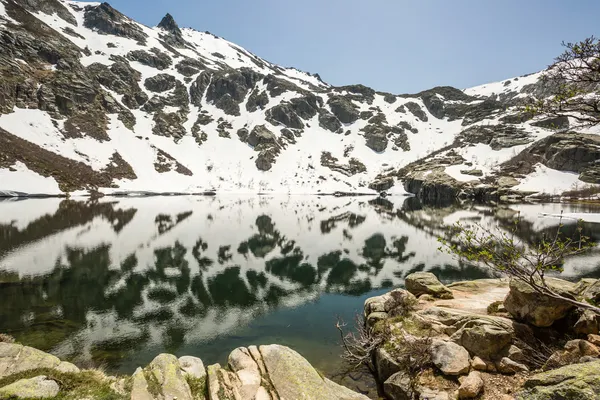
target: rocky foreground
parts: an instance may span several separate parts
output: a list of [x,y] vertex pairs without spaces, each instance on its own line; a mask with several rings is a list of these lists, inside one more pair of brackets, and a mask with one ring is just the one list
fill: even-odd
[[230,354],[227,367],[222,367],[218,364],[205,367],[200,358],[188,356],[178,358],[170,354],[159,354],[146,368],[138,368],[132,377],[112,377],[95,370],[82,371],[74,365],[60,360],[56,357],[33,348],[12,343],[0,343],[0,398],[92,399],[179,400],[207,399],[212,400],[270,400],[317,399],[368,400],[365,396],[354,392],[325,378],[311,366],[309,362],[296,352],[286,347],[277,345],[257,346],[236,349]]
[[[485,399],[522,400],[600,399],[600,339],[598,335],[600,316],[576,310],[570,304],[538,294],[522,283],[503,279],[489,279],[455,283],[447,287],[441,284],[432,273],[415,273],[406,278],[406,290],[396,289],[384,295],[368,299],[365,303],[365,319],[375,336],[382,335],[385,339],[375,352],[374,364],[386,398],[394,400],[422,399],[435,400],[480,398]],[[597,304],[600,299],[600,280],[586,279],[573,283],[557,279],[549,279],[549,284],[563,295]]]

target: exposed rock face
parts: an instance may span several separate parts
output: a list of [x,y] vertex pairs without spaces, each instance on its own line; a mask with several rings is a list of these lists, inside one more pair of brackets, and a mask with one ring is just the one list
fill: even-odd
[[428,294],[438,298],[453,298],[452,292],[441,283],[434,274],[426,272],[416,272],[408,275],[405,279],[405,285],[407,290],[415,296],[419,296],[423,294]]
[[323,152],[321,156],[321,165],[325,166],[331,169],[331,170],[339,172],[347,176],[351,176],[366,171],[365,165],[355,158],[350,159],[347,164],[342,164],[338,162],[339,160],[331,155],[331,153],[327,152]]
[[320,113],[319,118],[319,122],[320,126],[332,132],[338,132],[342,128],[342,124],[336,116],[325,110]]
[[412,114],[420,120],[427,123],[428,119],[427,115],[416,102],[408,102],[404,104],[404,105]]
[[266,111],[266,116],[267,120],[275,125],[282,124],[287,127],[295,129],[304,129],[304,124],[301,118],[297,115],[290,104],[280,104]]
[[465,142],[473,144],[481,143],[489,145],[494,150],[499,150],[503,148],[508,148],[519,145],[523,145],[531,143],[534,139],[524,129],[516,127],[512,125],[499,125],[495,126],[475,126],[465,129],[460,133],[459,138]]
[[247,139],[249,145],[256,147],[260,145],[272,145],[276,143],[276,138],[274,134],[263,125],[259,125],[254,128],[250,134]]
[[597,399],[600,392],[600,361],[575,364],[532,376],[524,384],[525,390],[517,394],[516,398],[519,400],[548,400],[571,399]]
[[334,96],[329,99],[328,104],[330,107],[332,112],[339,121],[345,124],[351,124],[359,119],[359,113],[356,108],[357,108],[351,101],[344,97],[340,96]]
[[159,70],[163,70],[168,68],[172,65],[172,60],[170,56],[156,48],[152,48],[150,52],[143,50],[133,50],[127,54],[127,58],[132,61],[136,61],[142,64]]
[[[573,309],[572,305],[563,301],[551,298],[537,292],[528,285],[518,280],[514,279],[510,283],[510,292],[504,302],[504,306],[511,315],[517,319],[524,321],[538,327],[549,327],[556,321],[566,316],[569,311]],[[547,277],[546,282],[551,288],[564,296],[574,298],[575,290],[575,285],[566,281]]]
[[144,82],[144,86],[149,90],[155,92],[164,92],[175,88],[177,80],[172,75],[166,74],[159,74],[149,78]]
[[579,173],[582,181],[590,183],[600,183],[600,168],[597,162],[600,157],[600,138],[596,135],[592,135],[573,133],[556,133],[536,143],[511,160],[502,165],[503,170],[510,172],[527,173],[534,170],[535,164],[540,163],[550,168],[554,169]]
[[563,116],[556,117],[548,118],[538,121],[534,122],[531,124],[534,126],[552,129],[565,129],[569,128],[569,121],[567,117]]
[[137,25],[133,23],[125,16],[105,2],[97,6],[89,6],[85,8],[85,14],[84,25],[88,28],[96,30],[101,33],[109,35],[114,35],[123,37],[133,39],[141,43],[145,44],[147,36]]
[[185,48],[187,43],[185,41],[182,33],[178,25],[174,19],[168,12],[163,18],[158,25],[158,27],[163,29],[168,33],[160,37],[169,45],[179,48]]

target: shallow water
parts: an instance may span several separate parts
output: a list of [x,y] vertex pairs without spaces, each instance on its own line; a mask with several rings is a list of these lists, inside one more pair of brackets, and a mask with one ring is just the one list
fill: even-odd
[[[132,372],[161,352],[200,356],[206,363],[225,362],[230,351],[238,346],[275,343],[289,345],[305,356],[315,367],[331,376],[340,369],[339,333],[334,326],[338,316],[352,325],[355,313],[360,313],[365,299],[402,285],[404,276],[413,271],[432,271],[445,282],[487,277],[488,271],[460,263],[438,250],[437,237],[458,220],[478,221],[508,227],[517,211],[522,214],[521,231],[529,241],[556,228],[559,219],[543,217],[539,213],[576,212],[600,212],[599,206],[517,205],[508,207],[468,206],[433,207],[420,205],[414,198],[323,197],[313,196],[273,197],[216,197],[193,197],[105,198],[95,201],[52,199],[0,201],[0,332],[10,333],[23,343],[38,347],[84,366],[103,366],[112,372]],[[566,262],[564,278],[600,277],[600,251]],[[600,242],[600,224],[586,223],[585,232]]]

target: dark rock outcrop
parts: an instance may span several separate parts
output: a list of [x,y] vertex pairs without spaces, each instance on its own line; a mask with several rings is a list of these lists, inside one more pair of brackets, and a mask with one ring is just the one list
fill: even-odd
[[359,113],[356,106],[351,101],[344,97],[340,96],[334,96],[329,99],[328,103],[330,107],[332,112],[337,118],[341,122],[345,124],[350,124],[354,122],[359,119]]
[[169,68],[172,64],[172,60],[170,56],[156,48],[152,48],[150,52],[143,50],[133,50],[127,54],[127,58],[132,61],[137,61],[145,65],[155,68],[159,70],[163,70]]
[[145,80],[144,84],[145,88],[153,92],[158,92],[158,93],[167,91],[175,88],[177,80],[172,75],[166,74],[159,74]]
[[275,106],[266,111],[266,119],[274,125],[281,124],[289,128],[298,129],[304,129],[304,124],[300,118],[295,112],[292,105],[288,103],[283,103]]
[[89,6],[85,7],[84,26],[90,29],[96,30],[100,33],[128,38],[135,40],[141,44],[145,45],[147,36],[140,27],[140,26],[118,11],[111,7],[108,3],[104,2],[98,6]]

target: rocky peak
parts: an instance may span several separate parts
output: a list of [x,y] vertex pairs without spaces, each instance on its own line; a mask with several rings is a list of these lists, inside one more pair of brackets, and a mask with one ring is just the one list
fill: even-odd
[[168,34],[161,34],[160,37],[169,45],[179,48],[185,48],[187,44],[178,25],[171,14],[167,13],[163,18],[158,25],[158,27],[164,29]]
[[84,24],[86,28],[95,30],[100,33],[108,35],[112,35],[134,39],[140,44],[145,45],[147,36],[138,25],[131,21],[126,16],[115,9],[109,3],[105,2],[97,6],[89,6],[85,7]]
[[181,34],[181,32],[178,25],[171,14],[167,13],[162,19],[158,25],[158,27],[170,32],[173,33]]

